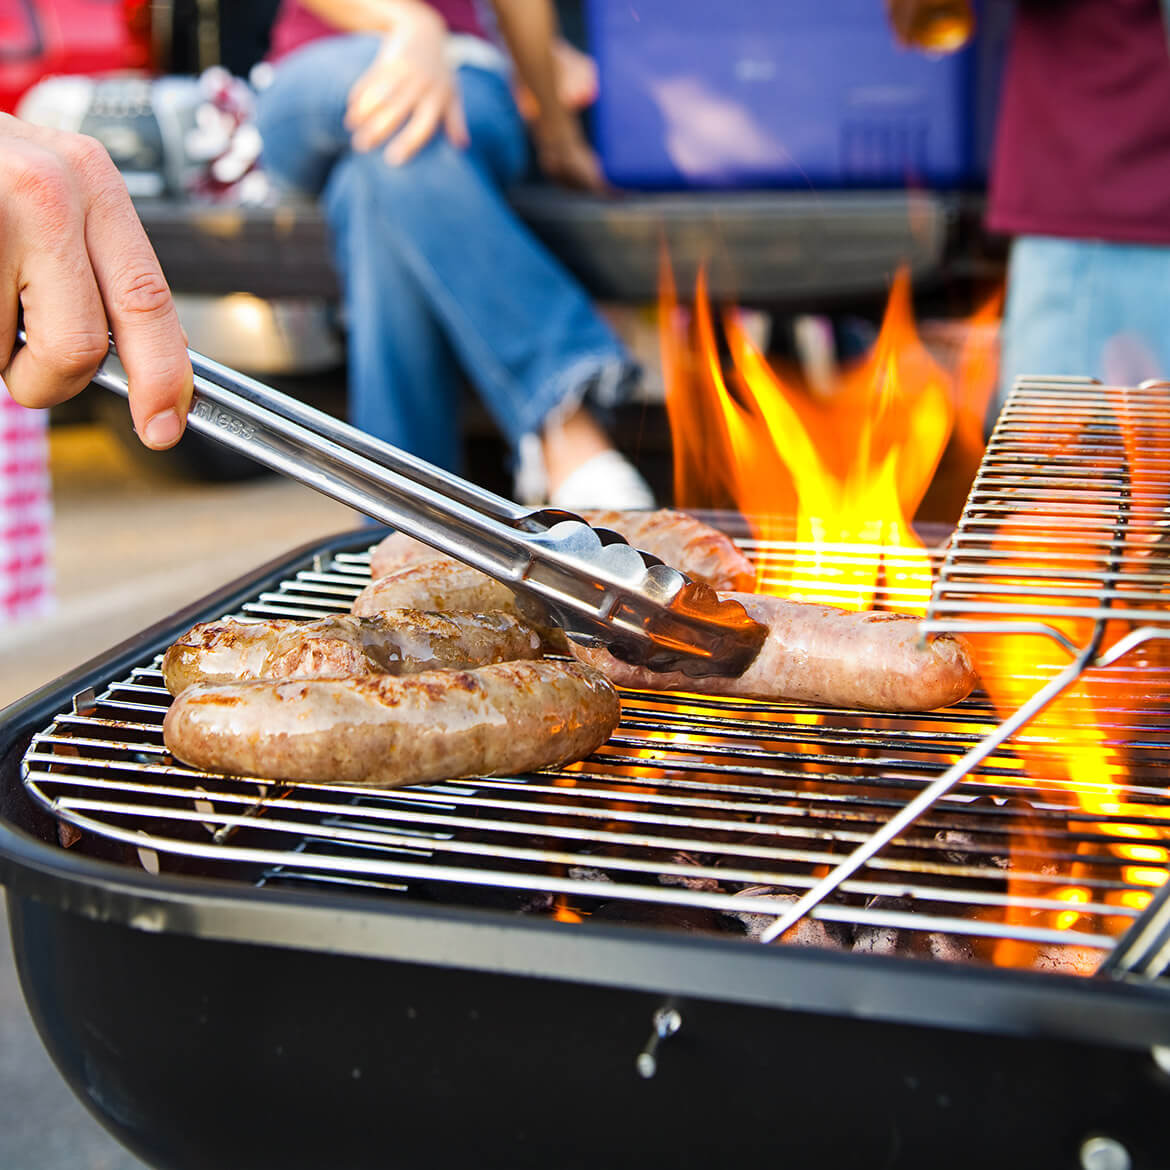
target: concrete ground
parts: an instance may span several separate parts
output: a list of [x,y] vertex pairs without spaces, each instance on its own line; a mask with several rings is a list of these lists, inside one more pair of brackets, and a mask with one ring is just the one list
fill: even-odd
[[[54,530],[57,605],[48,617],[0,628],[0,708],[259,565],[312,540],[354,528],[360,520],[351,510],[294,483],[269,476],[232,484],[203,484],[169,478],[130,458],[109,433],[95,426],[54,427],[50,440],[55,519]],[[6,916],[0,899],[0,1170],[143,1170],[143,1164],[116,1143],[84,1109],[52,1066],[28,1015],[12,963]],[[148,458],[162,466],[166,455]]]

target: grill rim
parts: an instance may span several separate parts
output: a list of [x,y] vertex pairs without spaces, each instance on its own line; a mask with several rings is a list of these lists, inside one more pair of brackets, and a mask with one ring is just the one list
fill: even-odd
[[[367,549],[387,530],[370,526],[300,547],[216,591],[0,711],[0,877],[9,899],[30,897],[61,911],[149,932],[188,936],[212,942],[238,942],[548,979],[907,1024],[1074,1040],[1136,1050],[1170,1042],[1170,996],[1163,985],[1100,975],[1088,977],[793,947],[767,947],[740,940],[613,923],[565,924],[493,910],[417,902],[399,903],[319,890],[257,889],[241,882],[191,875],[153,875],[59,847],[51,836],[53,821],[28,798],[19,779],[19,762],[33,735],[78,695],[152,658],[189,625],[238,607],[263,590],[327,557]],[[44,827],[42,840],[12,822],[17,811]]]

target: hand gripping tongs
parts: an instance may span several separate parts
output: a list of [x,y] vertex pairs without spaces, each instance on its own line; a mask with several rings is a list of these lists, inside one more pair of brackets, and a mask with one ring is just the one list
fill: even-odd
[[[192,351],[195,388],[188,415],[189,427],[486,573],[515,591],[532,618],[559,626],[576,642],[605,645],[618,658],[659,671],[681,671],[690,676],[741,674],[757,655],[767,632],[736,601],[720,600],[712,589],[630,545],[614,531],[592,528],[574,513],[553,509],[529,510],[476,486]],[[93,381],[126,397],[127,377],[111,339],[110,352]]]

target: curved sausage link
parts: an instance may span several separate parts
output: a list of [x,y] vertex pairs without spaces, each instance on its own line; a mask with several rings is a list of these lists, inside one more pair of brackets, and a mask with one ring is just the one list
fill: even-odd
[[[445,611],[501,612],[526,621],[517,597],[510,589],[478,570],[451,559],[438,559],[410,564],[374,581],[361,592],[352,604],[351,612],[356,615],[369,616],[400,608],[414,608]],[[546,652],[568,654],[568,642],[562,630],[533,622]]]
[[497,611],[518,615],[516,596],[511,590],[478,570],[450,559],[431,559],[404,566],[371,582],[352,603],[351,612],[356,615],[373,615],[389,610],[406,608],[439,611],[455,610],[480,612]]
[[542,654],[542,638],[535,629],[513,615],[502,613],[431,613],[414,610],[396,610],[371,616],[335,615],[316,621],[277,620],[250,622],[230,620],[202,623],[183,634],[165,653],[162,668],[166,687],[175,695],[194,683],[214,683],[256,678],[278,678],[380,673],[403,674],[442,668],[466,668],[515,659],[534,659]]
[[601,674],[577,662],[513,661],[462,671],[428,671],[413,675],[247,682],[188,688],[174,700],[163,723],[164,742],[175,757],[203,770],[284,780],[348,783],[385,787],[478,775],[516,774],[582,759],[605,742],[617,726],[621,708],[615,689]]
[[[578,513],[589,525],[615,530],[632,545],[652,554],[696,580],[718,589],[751,589],[755,579],[754,567],[729,537],[686,513],[668,509],[646,512],[627,512],[607,510],[584,510]],[[418,563],[437,560],[451,561],[430,547],[402,533],[392,533],[376,546],[371,553],[371,575],[378,578]]]
[[750,590],[754,586],[756,575],[753,565],[728,536],[686,513],[668,509],[654,511],[630,512],[589,510],[580,514],[591,526],[610,529],[619,533],[633,546],[650,553],[696,580],[719,590]]
[[574,655],[601,670],[615,685],[640,689],[673,690],[737,697],[787,701],[890,712],[928,711],[960,702],[978,681],[969,648],[962,639],[944,634],[924,644],[919,641],[917,618],[881,612],[856,612],[758,594],[723,593],[719,596],[740,601],[754,619],[768,626],[769,633],[758,657],[739,678],[710,677],[695,679],[679,673],[658,673],[623,663],[602,650],[573,646]]

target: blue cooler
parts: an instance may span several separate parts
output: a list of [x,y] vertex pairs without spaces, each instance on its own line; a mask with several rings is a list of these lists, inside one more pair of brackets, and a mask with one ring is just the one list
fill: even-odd
[[617,186],[632,188],[747,187],[822,188],[919,186],[947,188],[977,184],[984,176],[991,115],[984,35],[960,53],[937,57],[902,48],[893,39],[882,0],[640,0],[587,0],[588,38],[600,72],[600,96],[593,113],[594,140],[607,177]]

